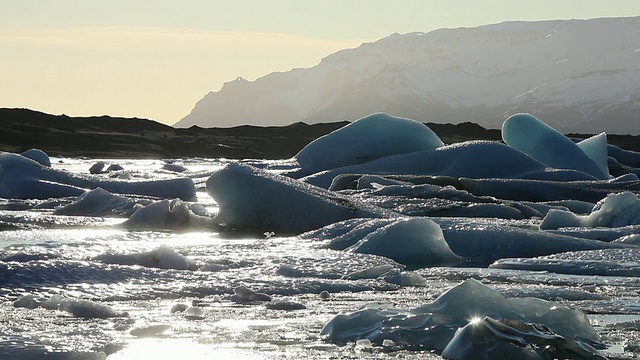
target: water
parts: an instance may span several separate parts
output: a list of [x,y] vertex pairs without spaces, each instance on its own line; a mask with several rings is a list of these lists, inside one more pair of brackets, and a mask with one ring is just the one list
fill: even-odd
[[[338,313],[354,311],[367,304],[375,303],[409,309],[431,301],[447,289],[469,278],[474,278],[510,297],[532,296],[554,301],[584,311],[609,347],[603,353],[612,358],[638,358],[640,354],[640,281],[635,277],[559,274],[536,270],[511,270],[481,267],[435,267],[409,271],[383,257],[327,249],[315,239],[283,238],[266,234],[246,234],[202,228],[182,231],[127,231],[118,226],[126,219],[53,215],[53,207],[73,199],[32,201],[0,199],[0,276],[0,358],[15,359],[176,359],[245,358],[249,359],[404,358],[440,358],[430,352],[390,346],[373,346],[365,341],[340,345],[328,342],[319,335],[323,326]],[[213,215],[217,210],[216,204],[204,191],[204,182],[212,172],[224,166],[225,160],[207,159],[175,160],[190,170],[180,175],[192,177],[199,190],[198,201]],[[153,179],[181,176],[162,169],[162,160],[106,160],[121,165],[126,170],[106,176]],[[54,168],[85,174],[96,159],[52,158]],[[271,297],[271,302],[238,298],[233,291],[241,286]],[[398,273],[423,279],[425,286],[402,286],[393,275]],[[621,265],[634,263],[637,258],[616,257]],[[581,254],[564,254],[562,258],[580,260]],[[369,269],[369,275],[358,273]]]

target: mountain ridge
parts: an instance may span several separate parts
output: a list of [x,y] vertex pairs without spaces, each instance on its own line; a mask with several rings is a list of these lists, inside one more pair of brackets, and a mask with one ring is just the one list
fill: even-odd
[[470,28],[440,29],[425,33],[393,34],[385,38],[350,49],[341,50],[325,57],[315,67],[268,74],[251,82],[241,78],[223,84],[222,90],[209,92],[197,102],[191,113],[173,126],[186,127],[195,124],[206,127],[232,126],[244,123],[255,125],[284,125],[299,121],[310,123],[352,120],[377,112],[386,112],[396,116],[408,117],[422,122],[445,123],[475,122],[487,128],[498,128],[507,116],[519,112],[530,112],[561,132],[599,132],[640,134],[640,30],[640,17],[580,20],[552,20],[535,22],[515,21]]

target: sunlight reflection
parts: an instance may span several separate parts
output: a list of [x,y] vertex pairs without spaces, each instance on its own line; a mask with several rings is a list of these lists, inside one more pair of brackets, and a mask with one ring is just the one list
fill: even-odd
[[211,344],[207,345],[198,343],[191,340],[183,339],[136,339],[129,342],[125,348],[109,356],[108,360],[152,359],[156,360],[167,359],[187,359],[191,360],[208,359],[258,359],[265,358],[257,354],[236,348],[239,344],[231,343]]

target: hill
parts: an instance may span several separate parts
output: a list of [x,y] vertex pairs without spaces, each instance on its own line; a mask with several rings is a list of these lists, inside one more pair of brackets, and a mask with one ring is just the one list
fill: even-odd
[[314,67],[270,74],[251,82],[240,78],[224,84],[220,91],[210,92],[197,102],[191,113],[173,126],[180,127],[196,125],[203,127],[234,126],[238,124],[265,125],[282,125],[302,121],[309,124],[345,120],[351,121],[375,112],[384,112],[430,123],[451,123],[474,122],[486,128],[498,128],[511,113],[530,112],[561,132],[640,134],[640,17],[528,22],[509,22],[472,28],[442,29],[426,33],[395,34],[372,43],[366,43],[355,49],[342,50],[327,57]]

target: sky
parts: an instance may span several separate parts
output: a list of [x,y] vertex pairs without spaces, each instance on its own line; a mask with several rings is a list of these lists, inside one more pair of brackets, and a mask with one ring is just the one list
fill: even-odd
[[109,115],[114,116],[148,118],[167,124],[173,124],[189,113],[197,101],[210,91],[218,91],[224,83],[240,76],[252,81],[272,72],[315,66],[324,57],[341,49],[357,47],[364,42],[371,42],[395,33],[427,32],[440,28],[472,27],[505,21],[640,16],[640,0],[446,0],[198,0],[0,0],[0,107],[28,108],[48,113],[75,116]]

